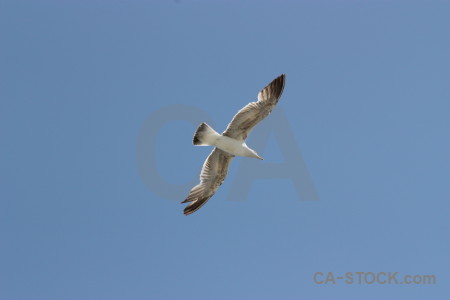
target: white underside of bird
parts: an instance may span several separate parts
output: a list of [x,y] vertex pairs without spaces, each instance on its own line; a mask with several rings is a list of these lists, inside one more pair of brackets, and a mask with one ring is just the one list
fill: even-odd
[[213,146],[218,148],[230,154],[237,156],[250,157],[257,158],[263,160],[254,150],[248,147],[244,140],[240,140],[232,138],[222,135],[218,133],[208,125],[206,123],[202,123],[198,128],[196,133],[194,137],[194,144],[198,146]]
[[205,123],[202,123],[196,130],[193,140],[193,144],[199,146],[214,146],[214,148],[205,161],[200,172],[200,183],[192,188],[187,197],[182,203],[189,203],[184,210],[184,215],[189,215],[196,211],[206,203],[215,193],[226,177],[230,163],[235,156],[241,156],[262,159],[255,151],[246,145],[245,140],[252,130],[257,124],[268,116],[277,103],[283,92],[285,80],[285,75],[283,74],[272,81],[272,82],[259,92],[257,101],[249,103],[236,114],[228,125],[225,131],[221,135]]

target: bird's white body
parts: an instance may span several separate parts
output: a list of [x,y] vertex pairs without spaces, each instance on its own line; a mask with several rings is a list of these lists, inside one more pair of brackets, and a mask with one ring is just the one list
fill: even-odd
[[246,144],[244,140],[240,140],[228,137],[220,134],[203,122],[199,129],[199,133],[198,137],[201,143],[196,145],[209,146],[213,146],[218,148],[230,154],[237,156],[251,157],[256,158],[263,160],[254,150],[249,148]]
[[284,89],[285,76],[283,73],[259,92],[257,101],[249,103],[236,114],[228,125],[225,131],[221,135],[205,123],[200,124],[195,133],[193,139],[193,144],[199,146],[213,146],[215,147],[204,162],[200,175],[200,183],[192,188],[187,197],[182,203],[189,203],[184,210],[185,215],[191,214],[200,208],[211,198],[222,183],[226,178],[229,166],[234,156],[240,156],[251,157],[262,159],[257,153],[246,145],[245,141],[252,129],[261,121],[268,116],[277,103]]

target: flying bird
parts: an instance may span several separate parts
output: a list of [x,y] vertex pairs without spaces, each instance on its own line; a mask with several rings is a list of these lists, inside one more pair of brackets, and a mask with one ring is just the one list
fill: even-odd
[[247,146],[245,141],[250,132],[257,124],[268,116],[277,103],[282,94],[285,83],[285,73],[274,80],[259,92],[257,101],[248,104],[235,115],[224,132],[221,135],[205,123],[200,124],[195,133],[193,140],[193,144],[199,146],[213,146],[215,147],[204,162],[200,175],[200,183],[191,189],[190,193],[182,203],[189,203],[184,210],[184,215],[189,215],[196,211],[206,203],[215,193],[226,177],[231,160],[236,156],[252,157],[263,160],[255,151]]

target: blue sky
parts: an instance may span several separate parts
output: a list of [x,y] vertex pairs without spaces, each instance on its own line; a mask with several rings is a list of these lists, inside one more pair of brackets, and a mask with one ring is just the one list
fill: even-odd
[[[448,299],[450,273],[449,210],[450,36],[449,1],[179,1],[0,1],[0,237],[0,299],[400,299]],[[164,198],[148,188],[139,174],[138,139],[141,128],[150,117],[173,105],[185,105],[203,110],[216,130],[222,131],[239,108],[254,100],[260,89],[281,73],[287,73],[287,83],[278,107],[284,112],[321,201],[300,201],[291,180],[279,179],[254,180],[246,197],[229,201],[237,170],[246,157],[233,160],[229,176],[215,196],[198,213],[185,217],[180,202]],[[166,123],[158,133],[155,147],[157,172],[165,182],[186,188],[197,178],[201,165],[211,148],[191,146],[196,124],[180,120]],[[313,278],[316,271],[341,276],[348,272],[397,272],[401,275],[436,275],[435,285],[315,283]],[[265,156],[263,163],[283,162],[283,154],[274,135],[265,149],[254,149]]]

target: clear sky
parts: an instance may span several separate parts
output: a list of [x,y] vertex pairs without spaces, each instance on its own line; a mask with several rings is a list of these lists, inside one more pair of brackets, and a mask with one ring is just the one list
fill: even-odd
[[[450,144],[450,1],[442,1],[60,1],[3,1],[0,7],[0,299],[96,300],[104,299],[448,299],[450,274],[449,162]],[[222,132],[237,110],[256,98],[258,91],[282,72],[287,74],[286,88],[277,108],[284,113],[320,201],[301,201],[291,179],[255,179],[246,195],[230,197],[236,183],[237,171],[247,158],[234,158],[229,176],[213,198],[194,215],[183,216],[183,201],[211,148],[192,146],[192,137],[198,123],[206,121]],[[179,199],[168,199],[147,185],[138,171],[146,167],[137,157],[140,133],[146,121],[169,109],[183,117],[182,106],[203,111],[206,119],[184,112],[195,119],[170,121],[158,130],[153,150],[157,162],[152,166],[163,182],[185,190]],[[406,275],[435,275],[436,284],[358,284],[357,272],[398,272],[398,282]],[[254,149],[266,159],[260,165],[285,161],[275,133],[263,149]],[[319,284],[313,280],[316,273],[320,282],[329,271],[337,277],[352,271],[355,281],[352,285],[342,280]]]

